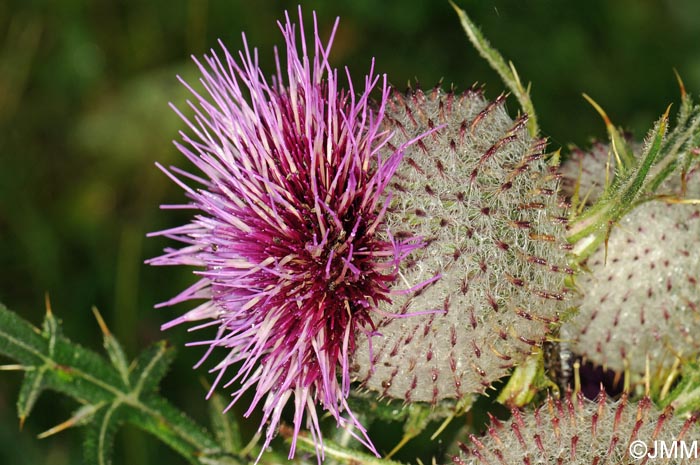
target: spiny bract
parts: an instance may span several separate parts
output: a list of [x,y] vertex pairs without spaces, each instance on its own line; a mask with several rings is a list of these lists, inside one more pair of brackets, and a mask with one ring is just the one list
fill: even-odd
[[673,416],[671,409],[660,412],[653,406],[649,398],[643,398],[637,403],[630,403],[625,396],[619,402],[609,402],[603,392],[595,402],[587,400],[580,394],[572,398],[569,394],[562,400],[550,398],[535,411],[524,412],[514,409],[509,422],[501,422],[491,415],[491,423],[484,437],[470,436],[471,443],[461,445],[462,454],[453,458],[454,465],[498,464],[503,465],[519,464],[530,465],[631,465],[637,463],[655,463],[651,457],[656,457],[661,447],[672,448],[675,441],[687,441],[676,445],[676,451],[681,447],[687,448],[669,461],[658,457],[659,463],[682,465],[697,463],[700,452],[693,443],[700,433],[695,416],[685,420]]
[[392,144],[408,141],[430,129],[439,129],[407,150],[390,186],[394,196],[385,220],[396,237],[421,236],[428,246],[416,251],[400,267],[401,281],[409,291],[393,297],[391,305],[383,304],[382,310],[407,316],[403,318],[388,317],[377,321],[377,334],[371,338],[371,346],[359,342],[353,365],[356,377],[366,387],[387,396],[412,401],[432,402],[482,392],[542,343],[552,323],[556,322],[566,294],[564,280],[571,271],[565,262],[564,214],[558,199],[558,173],[547,164],[544,153],[546,142],[528,137],[525,115],[513,121],[505,110],[505,95],[489,103],[478,89],[458,94],[435,89],[427,94],[420,90],[392,94],[386,114],[386,129],[396,132]]

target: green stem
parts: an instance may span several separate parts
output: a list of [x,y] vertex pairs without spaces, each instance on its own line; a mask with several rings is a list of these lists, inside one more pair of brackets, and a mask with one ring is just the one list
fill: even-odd
[[470,41],[479,53],[499,75],[505,84],[517,98],[523,110],[528,116],[527,124],[529,132],[532,137],[538,137],[539,133],[539,129],[534,106],[530,97],[529,88],[523,85],[517,72],[512,62],[507,62],[499,52],[494,48],[490,44],[475,24],[473,23],[464,10],[460,9],[455,3],[450,0],[450,3],[458,15],[461,23]]

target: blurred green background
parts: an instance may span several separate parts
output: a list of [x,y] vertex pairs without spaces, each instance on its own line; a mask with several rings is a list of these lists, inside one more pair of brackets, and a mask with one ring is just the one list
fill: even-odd
[[[193,280],[189,270],[145,267],[142,260],[158,254],[167,241],[145,238],[145,233],[183,223],[187,217],[157,210],[160,203],[178,203],[182,198],[181,191],[154,167],[154,163],[186,165],[171,143],[182,124],[166,103],[183,104],[186,94],[174,76],[194,80],[197,73],[188,55],[201,55],[221,38],[232,51],[241,47],[240,31],[246,31],[250,43],[259,47],[263,65],[271,72],[272,45],[282,42],[275,22],[286,8],[295,9],[296,2],[213,0],[94,0],[4,0],[0,2],[0,301],[34,322],[40,321],[45,293],[49,293],[56,313],[64,320],[66,335],[97,350],[102,340],[89,308],[95,304],[132,356],[150,342],[166,336],[179,348],[188,338],[183,327],[160,335],[159,326],[187,308],[154,310],[152,305],[175,294]],[[543,130],[554,146],[586,145],[592,137],[604,137],[603,122],[580,96],[585,91],[606,109],[611,118],[640,137],[670,102],[677,102],[679,93],[672,69],[677,68],[691,94],[700,90],[700,3],[696,0],[530,1],[460,1],[496,48],[515,63],[524,81],[533,81],[533,98]],[[504,89],[499,79],[473,51],[447,1],[352,0],[325,2],[303,2],[309,21],[311,8],[318,11],[321,30],[327,32],[335,16],[342,17],[332,59],[336,65],[348,64],[356,80],[362,79],[372,56],[396,87],[416,79],[428,88],[442,79],[463,89],[476,82],[485,83],[487,96],[494,97]],[[67,418],[75,405],[59,395],[46,394],[20,433],[14,405],[20,373],[0,372],[0,464],[49,464],[56,465],[80,463],[80,430],[39,441],[35,435]],[[176,365],[162,387],[172,401],[205,423],[206,408],[199,374],[189,370],[200,351],[181,348]],[[143,434],[127,429],[118,436],[116,464],[184,463],[179,457]],[[508,105],[513,114],[518,108],[513,98]]]

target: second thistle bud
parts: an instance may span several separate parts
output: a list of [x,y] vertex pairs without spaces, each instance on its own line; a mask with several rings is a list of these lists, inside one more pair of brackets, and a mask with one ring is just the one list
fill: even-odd
[[558,175],[545,159],[545,140],[532,140],[526,129],[526,115],[513,120],[506,113],[504,95],[489,103],[478,89],[457,94],[436,89],[427,94],[419,90],[393,94],[386,111],[387,130],[395,132],[391,144],[400,145],[435,127],[439,129],[407,149],[390,187],[393,195],[386,221],[395,238],[421,235],[427,246],[414,252],[400,267],[400,282],[411,291],[396,294],[382,310],[405,317],[388,316],[376,322],[377,330],[370,344],[358,343],[353,368],[357,378],[368,388],[390,397],[430,402],[482,392],[541,344],[553,323],[557,322],[566,294],[564,280],[573,271],[566,266],[564,237],[565,215],[558,197]]
[[[594,363],[619,372],[629,371],[632,383],[641,381],[646,373],[662,379],[676,363],[694,359],[700,352],[700,284],[700,262],[697,255],[698,240],[700,236],[700,207],[695,203],[700,194],[700,172],[696,167],[681,176],[672,175],[659,187],[658,198],[642,202],[615,224],[606,242],[583,263],[589,272],[582,273],[577,283],[582,292],[577,302],[580,311],[561,326],[561,337],[570,343],[573,351]],[[606,148],[598,143],[590,153],[580,153],[562,169],[570,174],[568,185],[579,184],[579,192],[585,192],[589,198],[599,198],[606,183]]]

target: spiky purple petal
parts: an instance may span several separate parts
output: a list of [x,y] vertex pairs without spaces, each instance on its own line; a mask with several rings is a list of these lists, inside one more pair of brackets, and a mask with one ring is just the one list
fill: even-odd
[[[261,425],[268,424],[263,450],[274,437],[285,405],[294,398],[292,457],[304,414],[313,438],[322,440],[315,404],[329,412],[342,427],[356,428],[356,438],[376,453],[366,433],[345,402],[350,390],[349,356],[355,349],[355,335],[374,331],[371,315],[381,301],[389,301],[390,285],[396,280],[399,262],[420,244],[415,240],[395,241],[381,224],[390,198],[383,193],[402,157],[402,147],[384,156],[389,135],[380,128],[388,93],[387,81],[374,74],[372,67],[359,96],[354,89],[348,73],[349,91],[339,89],[338,71],[329,65],[328,58],[337,21],[327,45],[320,40],[314,15],[313,54],[308,54],[303,27],[296,28],[287,15],[286,22],[279,24],[286,42],[286,69],[277,57],[277,73],[271,81],[266,80],[247,44],[235,59],[222,44],[223,59],[213,53],[198,64],[206,94],[201,95],[188,86],[197,99],[190,106],[195,115],[191,120],[182,115],[193,135],[181,134],[185,143],[176,146],[204,175],[196,176],[175,168],[163,169],[184,190],[199,213],[186,225],[157,233],[185,244],[181,249],[165,249],[165,254],[149,262],[154,265],[186,265],[199,267],[199,281],[163,305],[204,298],[204,303],[163,327],[210,318],[219,327],[214,338],[193,344],[209,346],[205,359],[220,347],[229,351],[211,371],[217,374],[214,386],[239,384],[232,394],[234,403],[248,390],[255,392],[246,416],[262,403],[263,417]],[[378,105],[370,105],[370,93],[377,88],[381,94]],[[185,181],[201,184],[199,188],[190,187]]]

